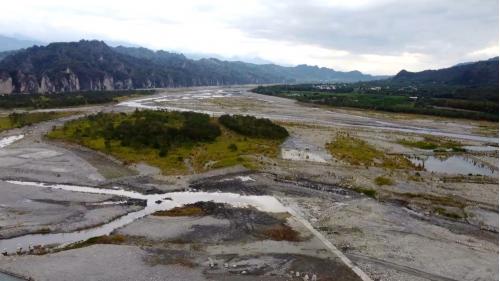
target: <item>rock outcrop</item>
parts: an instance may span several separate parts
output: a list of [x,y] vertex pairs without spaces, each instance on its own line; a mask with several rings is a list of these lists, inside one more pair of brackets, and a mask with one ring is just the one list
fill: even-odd
[[12,93],[14,90],[12,79],[7,73],[0,73],[0,93]]

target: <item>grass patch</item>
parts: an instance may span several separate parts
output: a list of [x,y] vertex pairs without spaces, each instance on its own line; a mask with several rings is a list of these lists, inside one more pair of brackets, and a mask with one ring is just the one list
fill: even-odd
[[333,141],[327,144],[326,147],[335,158],[345,161],[352,165],[375,166],[391,169],[400,169],[417,168],[407,159],[400,155],[388,155],[382,151],[378,150],[373,146],[369,144],[365,141],[351,136],[348,133],[340,132]]
[[180,207],[176,207],[172,209],[168,210],[158,211],[152,214],[152,215],[157,216],[167,216],[171,217],[188,216],[200,216],[204,214],[204,211],[199,207],[198,207],[191,205],[187,205]]
[[389,185],[393,185],[394,183],[394,182],[391,178],[383,177],[385,176],[380,176],[376,178],[375,177],[374,181],[378,186]]
[[75,112],[29,112],[25,113],[12,113],[7,116],[0,117],[0,132],[6,130],[15,128],[19,128],[30,125],[63,117],[75,114]]
[[444,150],[451,149],[457,152],[464,151],[460,142],[444,138],[435,137],[435,136],[426,135],[423,140],[419,140],[403,139],[399,140],[398,143],[406,146],[411,147],[427,150],[446,151]]
[[376,199],[377,194],[376,190],[369,188],[358,187],[354,187],[353,190],[359,193],[361,193],[369,197]]

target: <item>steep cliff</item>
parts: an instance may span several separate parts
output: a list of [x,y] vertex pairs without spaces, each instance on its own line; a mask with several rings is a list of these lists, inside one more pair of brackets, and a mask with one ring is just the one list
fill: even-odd
[[212,59],[190,60],[182,55],[163,51],[156,52],[143,48],[127,48],[123,47],[111,48],[101,41],[87,41],[83,40],[78,42],[60,43],[53,43],[43,47],[36,46],[16,52],[4,58],[0,63],[0,93],[42,93],[146,88],[240,84],[253,84],[287,82],[322,81],[350,81],[371,80],[376,78],[359,72],[339,72],[329,69],[309,66],[285,67],[274,65],[261,65],[239,62],[231,62]]

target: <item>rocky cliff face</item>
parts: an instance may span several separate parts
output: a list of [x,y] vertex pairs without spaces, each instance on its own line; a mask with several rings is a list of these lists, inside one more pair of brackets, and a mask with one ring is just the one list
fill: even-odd
[[122,81],[120,80],[115,81],[112,76],[105,76],[91,80],[86,81],[82,84],[77,74],[68,69],[68,72],[57,77],[51,77],[45,74],[38,78],[36,75],[19,72],[12,74],[3,73],[0,77],[0,94],[21,93],[46,93],[69,92],[93,90],[104,90],[127,89],[133,89],[133,81],[129,78]]
[[12,93],[14,90],[12,79],[8,73],[3,72],[0,72],[0,93]]
[[375,78],[358,72],[339,72],[329,69],[306,66],[292,67],[283,67],[275,65],[258,65],[239,62],[230,62],[213,59],[190,60],[182,55],[160,51],[156,52],[142,48],[112,48],[99,41],[83,41],[64,43],[53,43],[43,47],[36,46],[19,51],[4,58],[0,63],[0,93],[44,93],[124,89],[166,87],[205,86],[240,84],[275,83],[309,81],[314,80],[321,81],[350,80],[355,81]]

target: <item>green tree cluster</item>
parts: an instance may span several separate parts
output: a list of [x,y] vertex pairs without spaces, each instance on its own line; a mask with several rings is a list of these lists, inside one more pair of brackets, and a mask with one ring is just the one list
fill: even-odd
[[88,122],[74,131],[74,137],[78,139],[83,137],[94,138],[104,138],[106,148],[111,150],[111,142],[118,141],[123,146],[131,147],[136,149],[149,148],[158,149],[160,157],[165,157],[171,148],[182,145],[194,144],[201,141],[212,141],[221,134],[221,130],[217,124],[213,122],[207,114],[196,113],[192,112],[173,112],[145,110],[141,111],[137,110],[129,115],[121,113],[100,113],[86,117]]
[[223,125],[229,129],[241,134],[245,136],[253,137],[257,137],[269,139],[282,139],[287,138],[289,134],[287,130],[283,127],[279,125],[275,124],[270,120],[265,118],[257,118],[253,116],[231,115],[226,115],[219,116],[219,122]]

